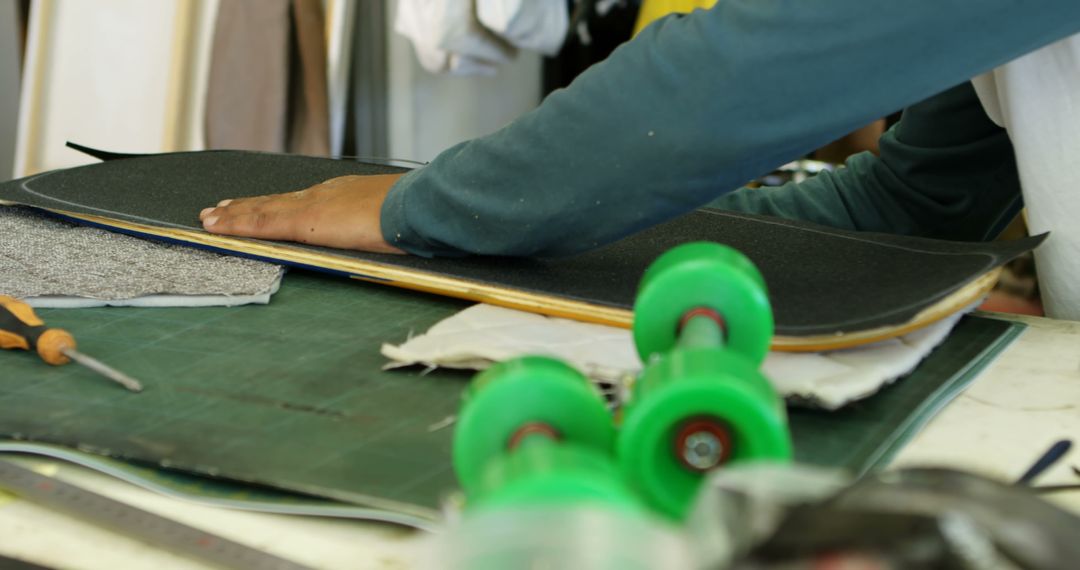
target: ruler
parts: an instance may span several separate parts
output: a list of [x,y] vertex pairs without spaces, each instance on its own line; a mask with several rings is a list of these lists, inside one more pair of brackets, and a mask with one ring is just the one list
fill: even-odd
[[310,570],[310,568],[184,524],[122,503],[60,480],[42,475],[6,461],[0,461],[0,487],[27,500],[48,508],[134,538],[153,546],[220,567],[241,569]]

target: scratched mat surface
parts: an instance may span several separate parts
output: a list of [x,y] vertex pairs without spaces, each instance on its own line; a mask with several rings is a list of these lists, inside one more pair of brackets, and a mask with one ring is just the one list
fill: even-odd
[[[75,365],[53,368],[22,352],[0,351],[0,438],[45,442],[172,469],[299,492],[432,519],[441,494],[456,487],[449,460],[452,428],[440,427],[457,409],[468,376],[440,371],[425,376],[416,370],[383,372],[379,346],[383,341],[400,341],[463,308],[457,301],[303,272],[288,274],[280,291],[267,306],[169,309],[107,308],[40,311],[48,323],[73,331],[83,350],[144,381],[147,390],[133,395]],[[792,410],[791,419],[798,460],[863,471],[880,464],[1019,332],[1017,325],[984,318],[964,318],[947,341],[911,375],[872,398],[837,413]]]
[[[279,244],[280,250],[300,250],[391,265],[415,271],[602,306],[631,309],[642,271],[661,253],[683,242],[705,240],[726,243],[748,255],[760,268],[770,291],[778,335],[802,336],[857,331],[907,322],[922,310],[987,271],[1040,244],[1043,236],[1007,242],[966,243],[836,230],[801,222],[703,209],[605,247],[566,259],[540,260],[494,258],[426,259],[413,256],[380,255],[293,244]],[[222,199],[302,189],[337,175],[398,172],[403,169],[340,160],[234,151],[211,151],[126,158],[48,173],[0,184],[0,200],[163,227],[201,231],[197,213]],[[229,250],[243,254],[251,245],[246,240],[230,240]],[[859,295],[837,293],[859,291]]]

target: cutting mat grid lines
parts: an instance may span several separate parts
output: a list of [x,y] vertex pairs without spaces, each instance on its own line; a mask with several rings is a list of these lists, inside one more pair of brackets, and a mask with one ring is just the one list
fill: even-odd
[[[171,309],[106,308],[40,311],[50,324],[72,330],[86,351],[142,380],[148,388],[141,394],[131,394],[76,366],[48,367],[29,354],[0,352],[0,437],[17,437],[98,451],[117,457],[366,504],[373,497],[427,508],[433,517],[440,495],[456,485],[449,460],[453,429],[429,430],[457,411],[468,374],[458,372],[382,371],[381,343],[401,341],[467,306],[464,302],[300,271],[287,274],[281,290],[267,306]],[[962,385],[1020,330],[999,320],[964,318],[947,341],[914,374],[867,401],[835,414],[792,409],[790,416],[798,460],[862,470],[879,463],[911,433],[937,401]]]
[[417,372],[382,372],[381,342],[398,342],[466,306],[462,302],[296,271],[269,305],[222,308],[41,310],[42,316],[51,324],[74,332],[84,350],[141,379],[148,388],[140,395],[127,394],[77,367],[50,368],[26,354],[4,353],[0,371],[0,427],[2,433],[109,451],[118,456],[212,472],[224,464],[233,478],[274,484],[286,481],[346,490],[362,487],[363,493],[434,507],[440,494],[454,485],[452,477],[442,466],[431,470],[431,458],[447,455],[452,429],[430,434],[428,427],[455,412],[466,375],[422,379]]

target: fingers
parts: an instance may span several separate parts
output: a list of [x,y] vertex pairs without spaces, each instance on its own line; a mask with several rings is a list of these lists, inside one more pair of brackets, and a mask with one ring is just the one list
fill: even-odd
[[227,211],[231,215],[245,214],[269,207],[284,204],[286,199],[298,194],[303,194],[300,192],[292,192],[292,193],[223,200],[213,207],[204,209],[200,213],[200,219],[205,220],[213,211],[217,210],[216,215],[221,215],[222,211]]
[[202,221],[204,229],[211,233],[229,235],[235,235],[274,240],[296,240],[294,219],[286,212],[265,211],[233,212],[226,211],[225,208],[216,208],[214,212],[209,213]]
[[211,233],[300,242],[339,248],[392,253],[402,253],[384,241],[380,227],[381,206],[399,175],[377,175],[373,176],[348,176],[331,179],[301,191],[282,194],[225,200],[200,212],[199,217],[206,231]]
[[216,234],[237,235],[266,239],[290,240],[295,238],[295,213],[283,206],[289,194],[238,199],[230,199],[219,202],[217,206],[206,208],[200,212],[199,216],[205,230]]

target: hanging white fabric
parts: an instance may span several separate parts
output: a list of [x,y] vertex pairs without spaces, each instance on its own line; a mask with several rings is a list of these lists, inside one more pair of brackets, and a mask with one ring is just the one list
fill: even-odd
[[481,24],[517,48],[534,51],[550,56],[556,55],[560,50],[567,33],[569,22],[568,6],[566,0],[476,0],[476,13]]
[[476,16],[473,0],[399,0],[394,30],[410,40],[422,66],[433,73],[448,73],[452,75],[469,75],[490,76],[496,73],[498,65],[512,60],[517,51],[507,42],[482,26]]
[[488,76],[495,74],[499,66],[514,59],[518,48],[553,55],[560,49],[568,27],[568,9],[564,0],[399,0],[394,29],[411,41],[421,66],[434,73]]
[[1080,321],[1080,226],[1077,222],[1080,218],[1080,34],[1043,48],[973,79],[973,85],[990,118],[1007,130],[1015,150],[1030,231],[1034,234],[1051,231],[1049,239],[1035,251],[1040,288],[1047,316]]

